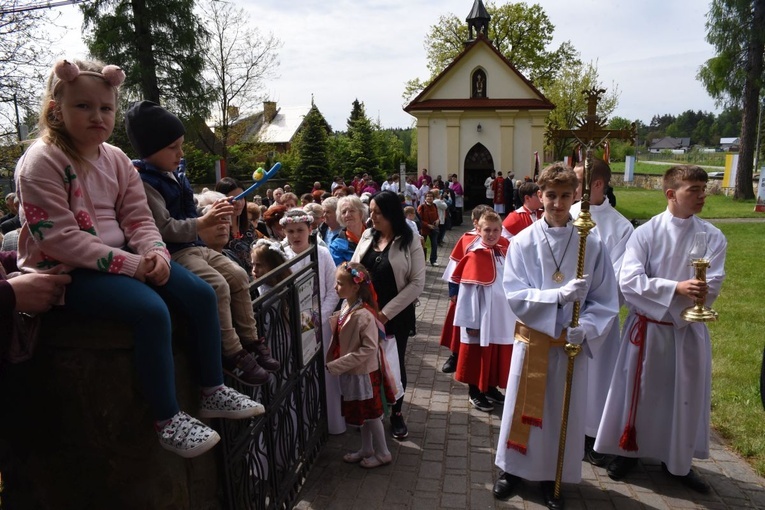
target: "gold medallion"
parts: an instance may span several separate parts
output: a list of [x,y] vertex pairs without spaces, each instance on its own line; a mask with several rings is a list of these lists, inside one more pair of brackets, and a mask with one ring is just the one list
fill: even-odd
[[556,283],[562,283],[564,280],[564,274],[558,270],[559,271],[554,272],[552,276],[552,280]]

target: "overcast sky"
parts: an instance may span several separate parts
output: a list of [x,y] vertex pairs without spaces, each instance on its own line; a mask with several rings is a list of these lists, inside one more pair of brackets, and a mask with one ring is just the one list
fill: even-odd
[[[464,20],[472,6],[474,0],[291,0],[284,2],[257,0],[233,0],[249,13],[252,24],[265,32],[272,31],[283,43],[279,56],[278,76],[265,87],[269,97],[280,104],[293,106],[310,104],[311,95],[333,129],[344,130],[354,98],[364,102],[369,116],[380,121],[384,127],[410,127],[414,119],[402,110],[404,83],[413,78],[427,79],[426,56],[423,44],[427,31],[441,15],[452,13]],[[687,110],[719,111],[695,76],[700,65],[713,55],[713,49],[705,40],[708,2],[697,0],[646,0],[639,2],[620,0],[546,0],[542,5],[555,27],[555,45],[569,39],[585,62],[596,61],[602,85],[610,90],[616,84],[620,92],[619,105],[614,115],[648,123],[654,114],[678,114]],[[85,50],[79,39],[81,20],[78,7],[60,7],[61,22],[71,28],[63,46],[82,56]]]

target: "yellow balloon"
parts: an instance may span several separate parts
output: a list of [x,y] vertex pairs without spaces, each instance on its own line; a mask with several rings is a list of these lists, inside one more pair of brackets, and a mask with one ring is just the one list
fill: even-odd
[[260,180],[264,177],[265,173],[263,168],[259,167],[253,174],[253,178],[256,182]]

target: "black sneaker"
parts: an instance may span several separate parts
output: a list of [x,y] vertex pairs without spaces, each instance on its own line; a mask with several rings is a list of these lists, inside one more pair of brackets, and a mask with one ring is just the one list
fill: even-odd
[[443,373],[453,373],[456,371],[457,359],[457,354],[452,353],[443,365],[442,370]]
[[405,439],[408,435],[408,429],[405,423],[401,412],[396,413],[392,413],[390,417],[391,429],[391,434],[394,439],[400,440]]
[[488,400],[483,392],[475,396],[469,396],[469,401],[472,406],[476,409],[480,411],[489,412],[493,411],[494,407]]
[[490,387],[488,391],[484,394],[489,402],[500,405],[503,405],[505,401],[505,397],[497,387]]

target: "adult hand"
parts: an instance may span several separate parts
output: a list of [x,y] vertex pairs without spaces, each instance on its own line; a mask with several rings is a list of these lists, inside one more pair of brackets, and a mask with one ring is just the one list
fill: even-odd
[[700,280],[692,279],[687,281],[678,282],[675,291],[675,293],[689,298],[693,300],[704,300],[708,292],[708,286],[706,282]]
[[23,274],[7,280],[14,292],[16,300],[15,311],[33,314],[40,313],[47,311],[54,305],[58,303],[63,294],[65,285],[71,282],[71,276],[64,274],[58,275],[36,274]]
[[145,274],[145,279],[150,283],[156,286],[162,286],[166,284],[170,275],[170,265],[163,259],[157,251],[152,251],[143,256],[143,260],[147,260],[147,271]]
[[571,327],[567,328],[567,342],[573,344],[577,345],[581,345],[585,339],[585,334],[583,328],[580,326],[576,327]]
[[581,301],[585,298],[587,291],[587,284],[585,278],[571,280],[562,287],[558,289],[558,303],[563,304],[569,302]]

